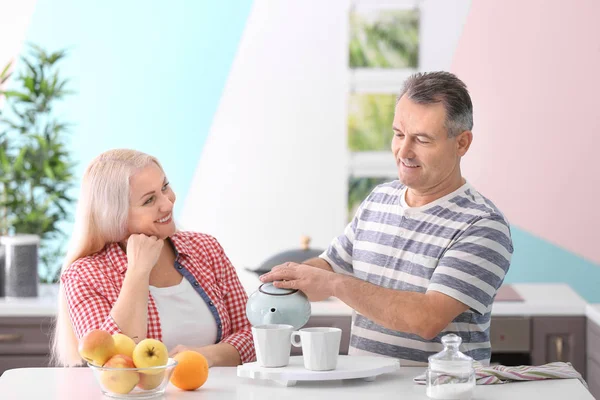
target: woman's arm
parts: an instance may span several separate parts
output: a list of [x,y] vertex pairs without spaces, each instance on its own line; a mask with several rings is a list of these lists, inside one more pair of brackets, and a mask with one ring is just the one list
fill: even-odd
[[128,240],[127,247],[128,267],[116,301],[112,306],[104,294],[97,290],[96,286],[113,286],[112,282],[97,282],[99,275],[90,273],[90,269],[97,268],[90,262],[85,262],[72,271],[64,275],[61,279],[65,292],[70,315],[77,337],[80,338],[92,329],[102,329],[112,333],[122,332],[138,342],[147,336],[147,312],[149,292],[149,277],[162,248],[163,241],[143,235],[132,235]]
[[124,280],[118,298],[113,307],[110,314],[122,332],[137,342],[147,337],[147,313],[149,293],[149,284],[150,274],[160,255],[165,242],[153,236],[149,237],[142,234],[134,234],[127,239],[127,255],[128,265]]
[[[137,342],[146,337],[147,325],[147,318],[148,284],[144,289],[143,278],[138,278],[133,274],[126,275],[123,285],[116,302],[112,305],[103,293],[97,289],[98,284],[89,278],[84,270],[77,273],[71,273],[63,276],[61,280],[65,293],[71,321],[78,340],[88,332],[94,329],[102,329],[112,334],[117,333],[123,333],[131,337]],[[108,286],[113,284],[107,282]]]
[[210,367],[215,366],[236,366],[242,364],[239,351],[232,345],[226,342],[222,342],[217,344],[196,348],[192,348],[181,345],[177,346],[170,351],[169,356],[171,357],[182,351],[191,350],[195,351],[205,356]]
[[234,366],[255,360],[255,353],[250,323],[247,318],[245,312],[247,300],[247,295],[239,280],[236,271],[217,240],[209,236],[202,240],[202,246],[209,246],[209,253],[213,255],[212,262],[216,278],[216,283],[223,294],[223,304],[230,321],[231,328],[217,344],[201,347],[188,347],[179,344],[169,352],[171,356],[185,350],[197,351],[205,356],[210,366]]
[[216,250],[215,265],[215,269],[219,278],[217,282],[224,294],[224,302],[230,318],[232,327],[231,332],[228,336],[224,337],[221,342],[228,344],[235,348],[239,355],[240,363],[244,363],[254,361],[256,357],[251,328],[251,325],[246,315],[246,308],[248,297],[241,283],[234,267],[217,240],[213,238]]
[[61,283],[63,287],[71,321],[76,336],[79,340],[88,332],[94,329],[102,329],[112,334],[121,332],[119,327],[110,315],[111,305],[107,299],[93,287],[89,284],[90,280],[73,272],[62,276]]

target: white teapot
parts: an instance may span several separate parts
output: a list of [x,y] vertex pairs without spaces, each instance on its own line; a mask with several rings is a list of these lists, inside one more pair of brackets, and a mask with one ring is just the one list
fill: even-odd
[[286,324],[294,326],[294,330],[298,330],[308,322],[311,314],[311,304],[305,294],[298,290],[290,289],[276,288],[271,282],[263,284],[249,297],[246,308],[246,314],[251,324],[255,326],[269,324]]

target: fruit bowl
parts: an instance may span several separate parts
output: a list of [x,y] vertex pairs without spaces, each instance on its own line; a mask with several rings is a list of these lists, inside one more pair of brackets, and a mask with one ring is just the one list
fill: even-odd
[[169,358],[167,364],[163,366],[159,366],[143,368],[119,368],[98,366],[90,363],[86,363],[93,371],[95,377],[104,395],[121,399],[144,399],[162,395],[164,393],[174,369],[178,362],[172,358]]

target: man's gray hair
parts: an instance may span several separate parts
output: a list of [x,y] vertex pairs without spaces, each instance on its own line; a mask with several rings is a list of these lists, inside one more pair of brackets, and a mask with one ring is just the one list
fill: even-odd
[[406,94],[411,101],[420,104],[431,104],[440,102],[444,105],[446,112],[446,126],[449,137],[455,137],[462,132],[473,128],[473,108],[471,99],[465,83],[451,73],[441,71],[439,72],[416,73],[409,77],[404,83],[403,89],[398,97],[398,102],[402,96]]

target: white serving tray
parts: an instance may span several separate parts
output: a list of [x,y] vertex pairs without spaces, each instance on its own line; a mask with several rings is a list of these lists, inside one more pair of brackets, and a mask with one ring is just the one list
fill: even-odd
[[273,380],[285,386],[293,386],[299,381],[316,381],[349,379],[364,378],[368,381],[374,381],[376,376],[382,374],[397,371],[400,366],[399,360],[393,358],[370,356],[354,356],[340,355],[338,359],[337,369],[329,371],[313,371],[305,369],[302,356],[296,356],[290,357],[290,362],[288,366],[276,368],[260,367],[257,362],[243,364],[237,367],[237,376],[245,378],[268,380]]

